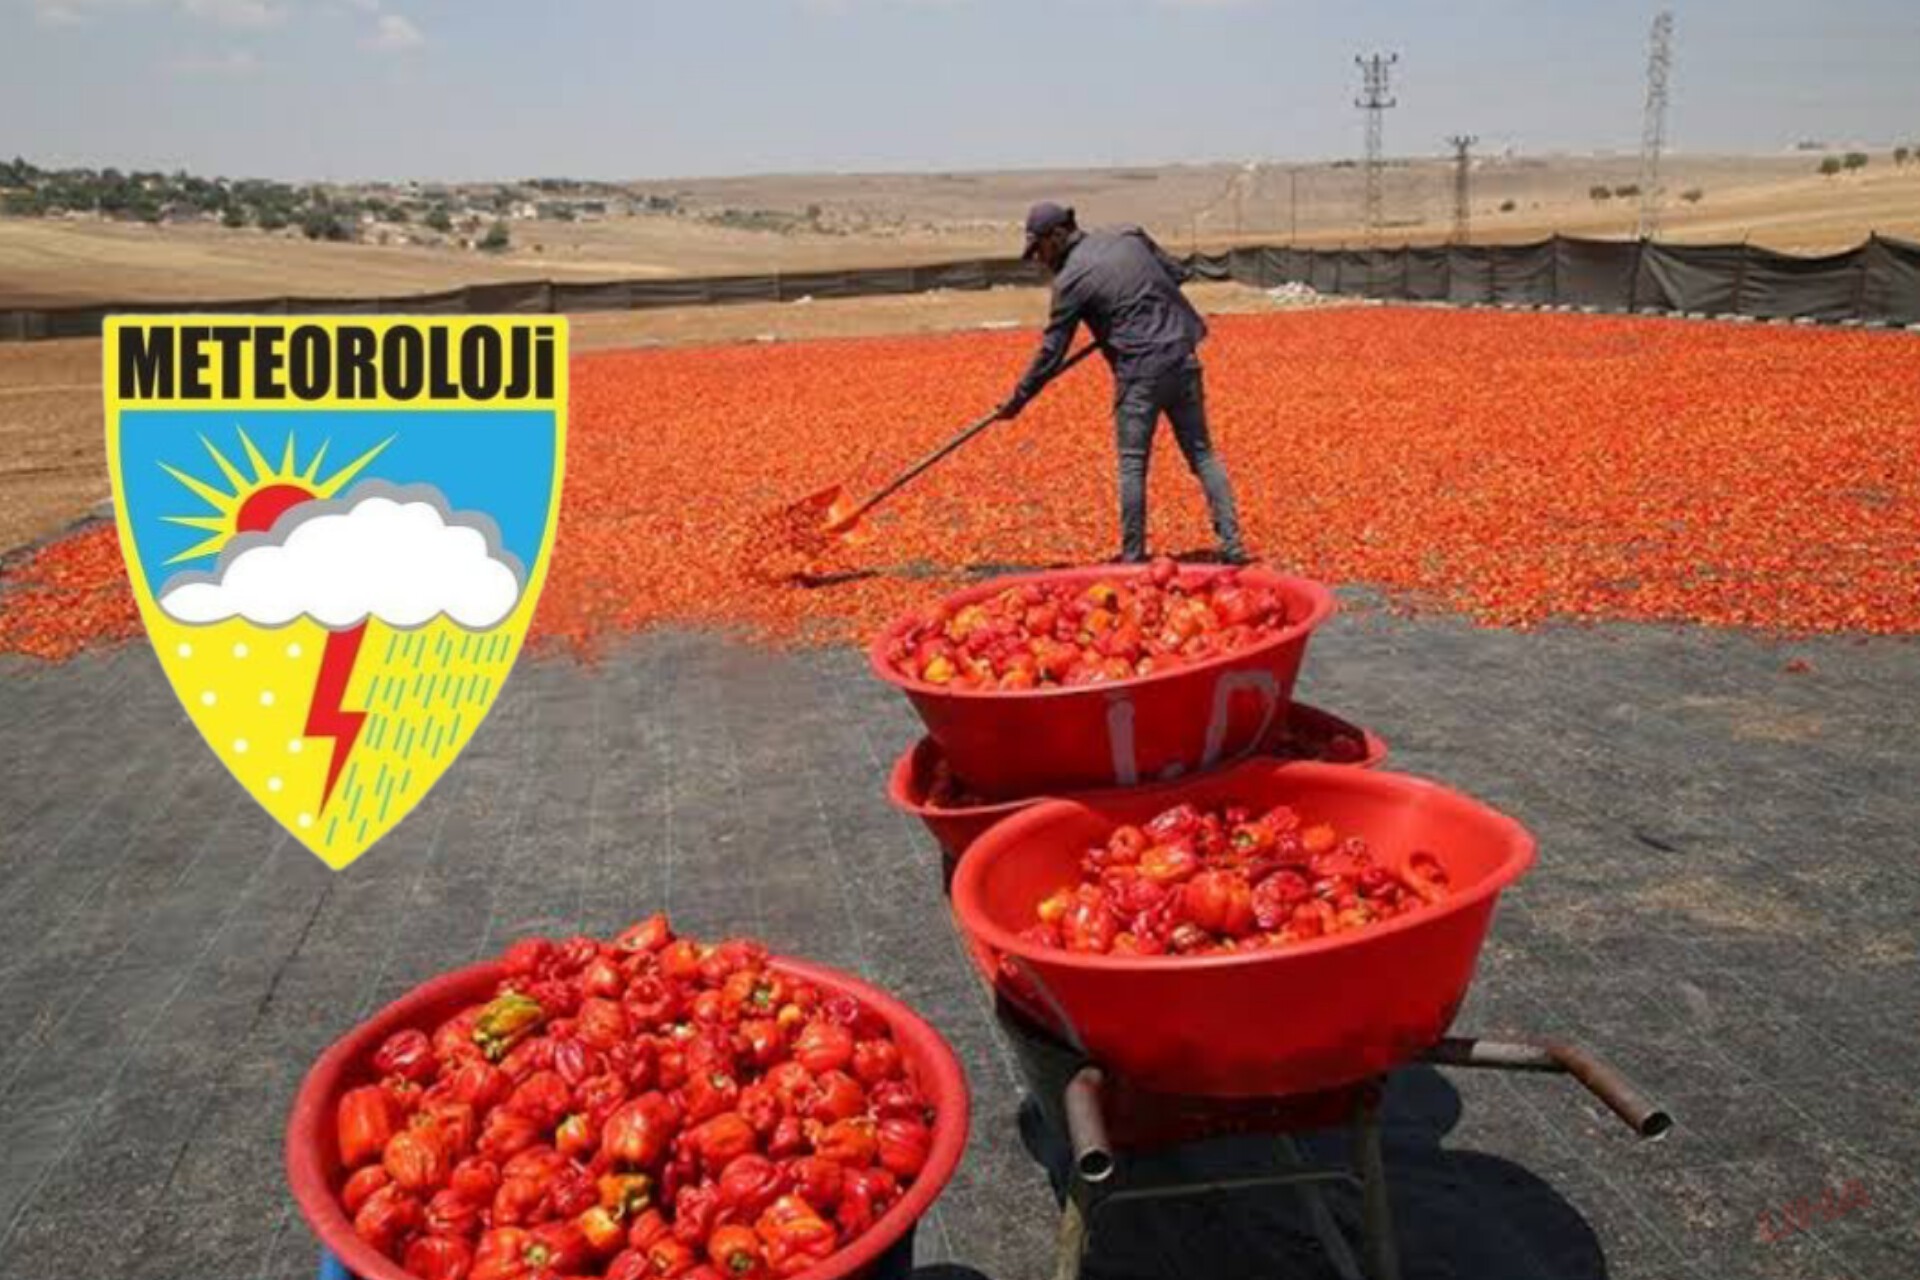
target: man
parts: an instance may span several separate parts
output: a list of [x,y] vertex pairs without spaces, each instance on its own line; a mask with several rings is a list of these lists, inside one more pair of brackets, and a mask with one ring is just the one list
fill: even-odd
[[1087,323],[1114,375],[1123,564],[1146,561],[1146,481],[1152,443],[1160,416],[1166,414],[1186,461],[1204,490],[1223,562],[1247,563],[1231,488],[1224,467],[1212,449],[1205,417],[1202,368],[1195,349],[1208,333],[1206,323],[1179,289],[1188,272],[1138,227],[1082,232],[1071,208],[1045,201],[1032,207],[1027,220],[1025,258],[1039,260],[1053,276],[1051,315],[1037,355],[999,414],[1011,421],[1059,370],[1078,324]]

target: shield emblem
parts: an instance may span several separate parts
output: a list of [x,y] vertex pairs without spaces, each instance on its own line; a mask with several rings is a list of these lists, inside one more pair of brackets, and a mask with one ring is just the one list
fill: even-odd
[[498,697],[526,639],[551,559],[563,480],[566,403],[565,321],[555,317],[355,319],[217,316],[113,319],[106,334],[107,442],[120,544],[146,631],[186,714],[239,783],[300,842],[335,870],[352,862],[407,816],[460,754]]

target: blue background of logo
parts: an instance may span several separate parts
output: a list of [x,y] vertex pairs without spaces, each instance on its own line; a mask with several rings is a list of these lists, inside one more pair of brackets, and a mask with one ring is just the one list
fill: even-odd
[[209,536],[206,531],[166,523],[161,517],[213,515],[206,503],[160,467],[163,462],[224,492],[233,488],[198,438],[203,435],[248,479],[253,473],[238,431],[243,428],[270,466],[278,468],[290,430],[296,439],[295,469],[303,472],[323,441],[330,443],[316,480],[320,482],[389,436],[394,440],[347,484],[337,499],[367,479],[436,486],[456,512],[481,511],[498,525],[504,547],[530,575],[550,516],[557,448],[555,414],[551,411],[186,410],[127,410],[120,414],[121,485],[141,563],[155,595],[175,573],[212,569],[213,555],[169,566],[166,561]]

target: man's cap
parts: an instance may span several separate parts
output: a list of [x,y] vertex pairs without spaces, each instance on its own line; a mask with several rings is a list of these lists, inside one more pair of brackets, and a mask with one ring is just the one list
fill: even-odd
[[1075,211],[1070,207],[1051,202],[1041,202],[1032,206],[1026,219],[1026,240],[1023,258],[1030,258],[1035,251],[1039,239],[1059,226],[1073,224]]

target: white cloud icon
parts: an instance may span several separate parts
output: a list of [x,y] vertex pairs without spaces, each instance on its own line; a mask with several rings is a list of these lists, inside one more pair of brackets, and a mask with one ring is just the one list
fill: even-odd
[[332,630],[349,629],[371,619],[399,628],[416,628],[443,614],[468,630],[486,630],[506,618],[520,598],[522,573],[516,560],[502,551],[496,525],[479,513],[453,513],[443,494],[430,485],[398,486],[378,480],[361,483],[341,500],[305,502],[289,510],[268,533],[236,536],[225,548],[214,571],[180,574],[162,587],[158,604],[174,620],[199,626],[237,617],[261,626],[278,627],[305,616]]

